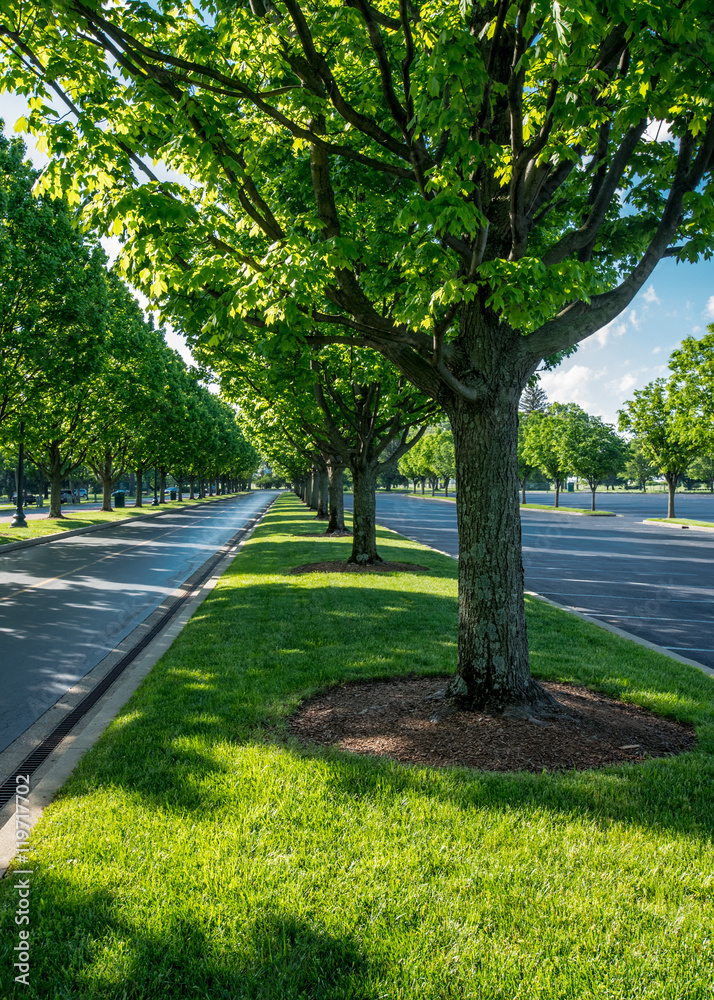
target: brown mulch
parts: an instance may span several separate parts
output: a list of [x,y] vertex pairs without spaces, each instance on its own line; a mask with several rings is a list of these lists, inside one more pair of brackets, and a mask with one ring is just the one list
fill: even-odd
[[660,717],[637,706],[617,701],[579,685],[540,682],[566,708],[568,717],[542,722],[479,715],[456,709],[443,699],[447,678],[412,678],[340,685],[304,702],[290,720],[290,733],[306,744],[337,747],[343,750],[392,758],[402,762],[440,767],[454,765],[493,771],[542,771],[581,770],[682,753],[697,744],[691,727]]
[[348,531],[336,531],[334,532],[319,531],[315,532],[295,532],[292,537],[312,537],[335,538],[352,536],[352,532]]
[[290,574],[301,574],[317,572],[332,573],[374,573],[397,572],[429,572],[428,567],[415,564],[399,562],[385,562],[363,565],[335,560],[304,564],[290,569]]

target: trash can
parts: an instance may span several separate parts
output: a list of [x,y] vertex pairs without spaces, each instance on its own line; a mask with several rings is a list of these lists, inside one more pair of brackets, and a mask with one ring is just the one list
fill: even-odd
[[176,501],[177,499],[177,493],[176,489],[171,489],[170,492],[170,500],[172,501]]
[[116,491],[114,499],[114,504],[115,508],[125,508],[125,491]]
[[574,488],[575,484],[571,482],[567,482],[567,491],[570,492],[574,492]]

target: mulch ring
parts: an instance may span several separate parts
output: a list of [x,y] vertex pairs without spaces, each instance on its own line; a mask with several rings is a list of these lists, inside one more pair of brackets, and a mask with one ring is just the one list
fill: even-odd
[[335,560],[304,564],[290,569],[290,574],[321,573],[376,573],[399,572],[429,572],[428,567],[415,564],[398,562],[384,562],[364,565]]
[[444,700],[446,678],[411,677],[365,683],[342,684],[304,702],[290,720],[289,732],[305,745],[330,746],[353,752],[392,758],[405,763],[440,767],[455,765],[491,771],[547,771],[582,770],[678,754],[694,748],[696,741],[692,728],[649,712],[637,706],[617,701],[579,685],[540,682],[566,709],[569,717],[545,723],[482,715],[456,709]]
[[328,532],[324,531],[308,532],[297,532],[293,533],[292,537],[317,537],[330,538],[351,537],[353,532],[344,530],[346,531],[340,531]]

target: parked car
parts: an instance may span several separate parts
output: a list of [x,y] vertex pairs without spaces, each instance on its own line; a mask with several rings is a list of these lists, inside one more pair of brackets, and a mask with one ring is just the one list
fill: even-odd
[[[36,504],[36,495],[24,494],[23,497],[23,506],[29,505]],[[17,493],[14,493],[11,499],[11,503],[17,504]]]
[[61,492],[61,503],[66,503],[71,502],[73,498],[72,493],[69,489],[63,489]]
[[88,500],[88,495],[86,489],[80,489],[79,491],[75,490],[74,495],[75,501],[79,497],[80,500]]

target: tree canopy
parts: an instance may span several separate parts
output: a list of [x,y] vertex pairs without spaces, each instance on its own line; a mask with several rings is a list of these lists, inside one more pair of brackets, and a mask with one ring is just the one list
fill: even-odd
[[[373,347],[447,411],[454,435],[460,550],[459,678],[449,691],[474,709],[548,708],[546,695],[529,676],[517,494],[517,407],[521,392],[544,359],[571,348],[620,314],[665,255],[692,261],[714,247],[713,159],[714,147],[714,35],[709,0],[644,0],[606,5],[590,0],[483,0],[440,2],[254,0],[197,7],[186,0],[130,0],[107,8],[85,0],[37,1],[29,18],[22,0],[5,0],[0,17],[4,87],[35,95],[27,126],[44,134],[52,159],[43,179],[44,189],[83,203],[91,219],[124,239],[126,272],[180,328],[211,343],[244,338],[321,346],[329,342]],[[73,114],[53,117],[48,104],[59,99]],[[174,173],[169,181],[150,163],[160,158]]]

